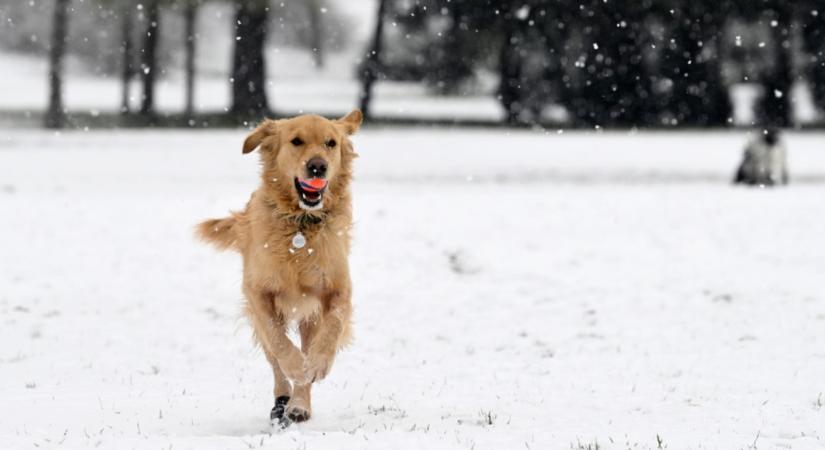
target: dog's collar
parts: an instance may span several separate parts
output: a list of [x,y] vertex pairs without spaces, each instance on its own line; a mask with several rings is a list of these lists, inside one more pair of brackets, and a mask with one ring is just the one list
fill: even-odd
[[[293,254],[305,247],[308,241],[303,233],[322,224],[325,215],[319,216],[305,213],[294,215],[280,214],[280,219],[297,228],[294,233],[288,232],[287,236],[291,236],[289,252]],[[312,254],[312,248],[308,251]]]
[[[290,219],[297,225],[297,232],[291,237],[291,246],[289,249],[290,253],[294,253],[299,250],[305,247],[307,243],[307,238],[302,233],[310,227],[315,227],[323,222],[323,217],[316,216],[310,214],[304,213],[299,215],[290,217]],[[310,255],[313,249],[309,249]]]
[[291,214],[284,214],[276,210],[276,215],[283,221],[297,228],[297,231],[304,231],[316,227],[324,222],[326,214],[311,214],[307,213]]
[[326,216],[326,213],[318,214],[311,214],[303,212],[298,214],[287,214],[279,211],[277,205],[273,209],[274,216],[283,221],[298,228],[299,232],[321,224]]
[[274,216],[281,220],[297,227],[300,232],[307,228],[321,224],[324,220],[327,214],[324,212],[313,214],[306,212],[301,212],[297,214],[291,213],[293,214],[287,213],[279,209],[278,203],[274,201],[265,201],[272,210]]
[[307,227],[317,225],[323,222],[324,218],[325,217],[321,216],[310,214],[304,213],[291,218],[296,223],[301,231]]
[[[313,214],[304,211],[297,214],[294,213],[290,214],[279,210],[277,201],[267,201],[268,206],[272,209],[272,217],[285,223],[289,226],[295,228],[294,235],[292,231],[287,231],[287,236],[291,236],[289,252],[293,254],[305,247],[308,242],[304,232],[309,231],[314,231],[322,227],[322,225],[328,213],[324,212]],[[313,250],[309,249],[310,255]]]

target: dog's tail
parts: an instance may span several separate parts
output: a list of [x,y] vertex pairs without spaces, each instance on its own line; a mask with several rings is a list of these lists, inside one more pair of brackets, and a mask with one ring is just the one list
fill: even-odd
[[237,238],[237,231],[236,227],[238,220],[237,214],[234,214],[230,217],[215,219],[211,219],[201,223],[196,226],[196,236],[202,240],[210,243],[220,249],[238,249]]

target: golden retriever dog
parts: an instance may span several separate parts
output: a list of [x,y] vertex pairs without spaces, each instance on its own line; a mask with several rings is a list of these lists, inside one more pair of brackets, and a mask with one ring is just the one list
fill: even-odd
[[[350,340],[351,288],[348,260],[352,214],[350,186],[353,159],[357,157],[349,137],[359,129],[362,121],[362,112],[355,110],[337,121],[310,114],[283,120],[265,120],[246,139],[243,145],[243,154],[259,149],[262,168],[260,187],[253,193],[245,209],[226,218],[207,220],[197,226],[198,236],[222,249],[234,249],[243,256],[243,292],[246,299],[246,310],[257,340],[273,370],[275,404],[269,418],[283,425],[308,420],[311,415],[311,385],[328,375],[338,350]],[[302,341],[299,350],[287,335],[288,329],[296,325]]]

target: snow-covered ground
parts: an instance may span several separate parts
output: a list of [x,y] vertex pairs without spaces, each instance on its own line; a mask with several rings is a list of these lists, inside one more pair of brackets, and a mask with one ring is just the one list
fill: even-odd
[[281,432],[270,428],[271,378],[265,358],[253,347],[248,326],[241,317],[240,264],[237,255],[217,253],[193,240],[190,228],[198,221],[242,206],[257,182],[257,158],[240,155],[243,132],[84,132],[3,131],[0,142],[0,448],[330,448],[465,448],[488,449],[647,448],[699,448],[825,448],[825,194],[825,135],[790,134],[792,187],[772,190],[736,188],[728,184],[745,138],[744,134],[554,134],[431,130],[369,129],[355,139],[361,154],[355,191],[356,225],[352,258],[356,312],[354,345],[339,356],[331,376],[314,389],[314,419]]

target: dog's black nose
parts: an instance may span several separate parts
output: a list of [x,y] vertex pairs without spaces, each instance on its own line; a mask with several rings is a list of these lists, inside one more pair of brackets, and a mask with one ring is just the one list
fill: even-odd
[[318,157],[314,157],[308,161],[306,165],[308,174],[310,178],[314,177],[321,178],[325,177],[327,170],[328,165],[326,161],[322,158]]

